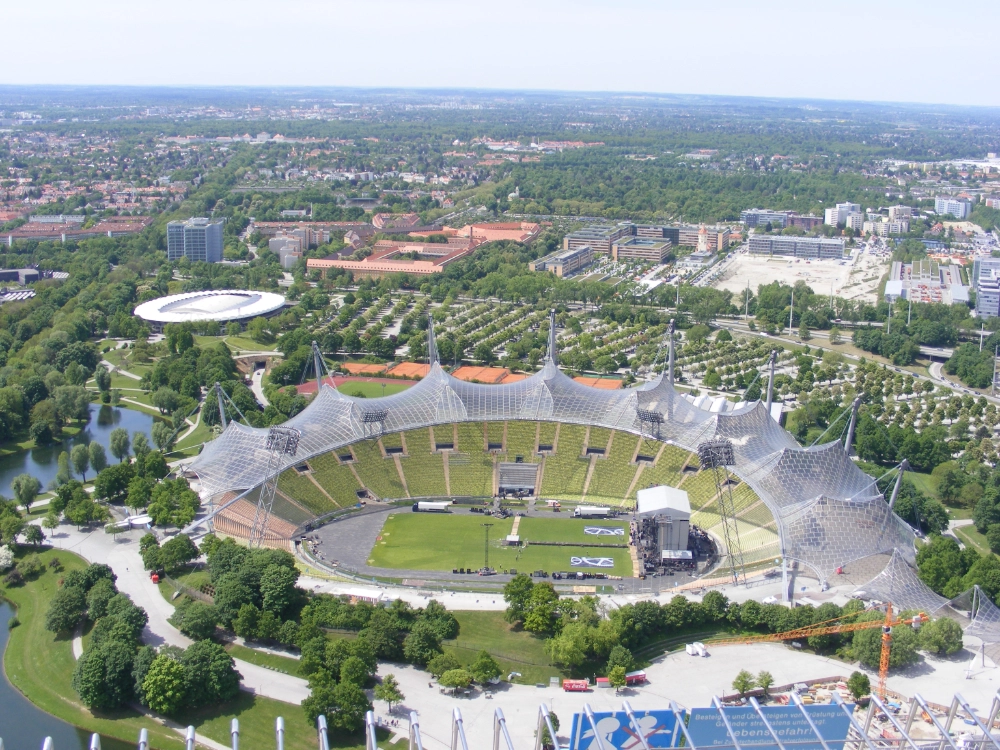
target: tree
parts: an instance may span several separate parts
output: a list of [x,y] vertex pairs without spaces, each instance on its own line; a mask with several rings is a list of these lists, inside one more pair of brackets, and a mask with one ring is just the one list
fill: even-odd
[[110,371],[105,367],[102,366],[97,368],[94,373],[95,382],[100,392],[107,392],[111,390],[112,379]]
[[[917,661],[919,657],[917,652],[918,638],[917,633],[909,626],[899,626],[892,629],[892,640],[889,661],[890,668],[904,667]],[[852,642],[852,653],[863,665],[873,669],[879,668],[882,646],[882,631],[878,627],[855,632]],[[877,613],[871,617],[881,620],[881,616]]]
[[169,447],[173,434],[174,430],[162,421],[155,422],[151,429],[151,435],[154,443],[159,451],[164,451]]
[[135,655],[132,672],[133,684],[133,688],[135,696],[142,705],[148,706],[142,686],[149,669],[152,663],[157,656],[156,650],[150,646],[141,646]]
[[187,534],[179,534],[163,544],[160,548],[159,562],[168,573],[176,570],[185,564],[199,557],[200,551]]
[[616,696],[620,691],[626,684],[626,669],[622,666],[615,666],[608,671],[608,680],[611,687],[615,688]]
[[482,341],[475,347],[473,357],[483,364],[488,366],[496,359],[492,348],[486,341]]
[[740,697],[744,697],[747,692],[753,689],[756,685],[755,676],[745,669],[739,672],[733,680],[732,687],[739,693]]
[[111,453],[121,462],[125,460],[129,455],[131,444],[128,432],[125,428],[118,427],[111,431],[109,438],[109,445]]
[[350,683],[342,683],[335,685],[329,680],[319,682],[314,686],[310,696],[302,704],[310,723],[314,724],[319,715],[325,715],[330,726],[348,733],[355,732],[363,726],[366,712],[373,708],[362,688]]
[[188,685],[187,701],[190,706],[199,708],[224,702],[232,699],[238,694],[241,675],[236,669],[234,661],[221,645],[208,640],[200,640],[188,647],[180,657],[180,662],[186,672]]
[[0,546],[0,572],[6,571],[14,565],[14,555],[10,545]]
[[832,345],[836,345],[840,344],[842,340],[841,335],[841,330],[835,326],[830,328],[829,335],[829,343]]
[[862,672],[858,671],[853,671],[847,682],[847,686],[853,697],[857,702],[870,693],[870,680],[868,676]]
[[[631,671],[634,667],[634,657],[630,650],[620,645],[615,645],[610,652],[607,664],[607,670],[609,671],[617,666],[622,666],[626,672]],[[710,592],[714,594],[719,592]]]
[[393,674],[387,674],[378,685],[374,688],[374,695],[376,699],[386,702],[388,706],[389,713],[392,713],[393,703],[399,703],[405,699],[405,695],[401,691],[398,683]]
[[65,451],[61,451],[58,456],[57,463],[57,468],[56,481],[57,485],[63,485],[72,480],[72,474],[70,470],[70,459],[69,454]]
[[472,674],[477,683],[484,685],[498,678],[503,673],[499,664],[486,650],[481,650],[477,656],[476,660],[470,666],[468,671]]
[[371,676],[364,661],[356,656],[349,656],[342,663],[340,669],[340,682],[353,684],[363,688],[369,677]]
[[82,477],[83,481],[86,481],[86,473],[90,466],[90,454],[86,445],[80,444],[73,447],[70,456],[74,471]]
[[459,669],[461,665],[452,655],[445,653],[441,653],[430,660],[427,664],[427,669],[435,678],[439,678],[445,673],[455,669]]
[[945,617],[941,617],[925,624],[920,628],[918,641],[921,650],[932,653],[949,655],[959,652],[963,647],[963,634],[960,626],[955,621]]
[[459,668],[450,670],[442,675],[439,679],[439,683],[443,686],[455,690],[468,688],[472,681],[472,675],[464,669]]
[[42,526],[51,531],[57,528],[60,522],[59,515],[54,512],[51,509],[42,520]]
[[769,671],[763,670],[756,676],[756,685],[761,688],[765,699],[768,697],[768,692],[770,688],[774,683],[774,677]]
[[11,483],[11,487],[19,504],[23,506],[26,512],[30,511],[30,507],[41,488],[41,483],[37,478],[25,473],[15,476]]
[[[94,481],[94,497],[104,501],[110,502],[122,499],[127,496],[129,486],[135,475],[135,470],[132,464],[119,463],[106,467],[100,471]],[[92,442],[92,446],[97,444]]]
[[153,484],[150,480],[140,476],[134,476],[129,482],[127,495],[125,503],[130,509],[136,510],[147,507],[151,499],[152,494]]
[[142,691],[146,704],[153,710],[164,715],[174,715],[187,704],[187,677],[185,668],[180,662],[165,654],[159,654],[151,663],[142,682]]
[[82,588],[65,585],[56,592],[51,601],[45,620],[45,628],[53,633],[71,632],[80,622],[87,610],[86,592]]
[[114,709],[125,705],[132,699],[134,691],[134,679],[132,675],[135,657],[135,650],[133,644],[114,640],[92,645],[86,649],[77,663],[72,676],[72,684],[82,701],[88,708],[102,710]]
[[[540,741],[541,746],[546,750],[551,750],[555,745],[554,741],[549,732],[548,726],[543,724],[542,734]],[[552,729],[556,732],[559,732],[560,724],[558,717],[555,713],[550,711],[549,714],[549,719],[552,725]]]
[[36,525],[31,524],[27,526],[24,533],[25,541],[37,547],[39,545],[44,541],[45,537],[40,528]]
[[114,582],[110,579],[106,578],[102,578],[93,585],[87,593],[86,597],[87,605],[87,613],[88,619],[94,622],[106,616],[108,603],[118,592]]
[[424,621],[418,621],[413,626],[403,642],[403,652],[406,660],[418,666],[424,666],[441,651],[440,644],[440,638],[433,625]]
[[291,604],[295,595],[295,585],[299,576],[299,570],[281,565],[268,565],[260,577],[260,589],[262,600],[262,609],[273,612],[281,617]]
[[140,431],[135,431],[132,436],[132,448],[133,452],[138,464],[142,461],[151,450],[146,435]]
[[586,660],[588,653],[588,628],[584,625],[577,623],[571,623],[563,628],[562,632],[548,639],[545,644],[546,651],[554,662],[559,665],[572,668],[580,665]]
[[511,623],[523,622],[526,615],[534,584],[529,576],[525,574],[517,574],[504,586],[503,593],[504,599],[508,606],[505,613],[505,619]]

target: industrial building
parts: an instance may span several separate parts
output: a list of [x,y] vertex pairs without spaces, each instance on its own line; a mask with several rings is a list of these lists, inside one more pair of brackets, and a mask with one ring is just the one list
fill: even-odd
[[203,262],[216,263],[223,259],[223,222],[196,217],[183,221],[172,221],[167,224],[167,252],[169,261],[175,261],[185,257],[194,262]]
[[898,299],[904,299],[916,302],[954,304],[967,304],[969,300],[969,290],[962,282],[958,266],[950,265],[941,265],[936,261],[926,259],[911,263],[893,262],[884,293],[886,300],[890,303]]
[[561,278],[585,267],[592,263],[594,254],[592,248],[588,245],[583,245],[573,249],[557,251],[530,263],[529,267],[531,271],[551,271]]
[[749,253],[759,255],[786,256],[809,259],[842,259],[844,255],[844,241],[840,239],[833,239],[787,236],[755,235],[749,239]]

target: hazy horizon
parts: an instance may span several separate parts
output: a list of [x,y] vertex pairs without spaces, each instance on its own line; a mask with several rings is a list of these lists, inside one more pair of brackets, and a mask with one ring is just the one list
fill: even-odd
[[990,84],[997,61],[993,47],[968,32],[1000,26],[999,3],[971,2],[949,16],[928,0],[866,2],[845,0],[833,7],[783,0],[753,3],[713,0],[697,4],[647,0],[512,0],[501,5],[453,0],[371,0],[365,3],[289,0],[284,3],[178,0],[167,13],[159,6],[104,0],[83,4],[49,0],[42,7],[19,2],[6,7],[7,28],[16,31],[5,40],[5,66],[0,85],[207,87],[322,87],[364,89],[507,91],[684,96],[719,96],[897,104],[1000,106],[1000,88]]

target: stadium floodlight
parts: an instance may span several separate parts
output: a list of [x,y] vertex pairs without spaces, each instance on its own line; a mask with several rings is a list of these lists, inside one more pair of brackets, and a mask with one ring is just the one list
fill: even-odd
[[665,420],[662,414],[657,411],[648,409],[636,408],[636,415],[639,421],[640,429],[640,436],[644,439],[649,439],[658,440],[660,437],[660,429]]
[[365,424],[384,423],[388,416],[388,409],[377,409],[379,410],[367,411],[362,414],[362,422]]
[[702,470],[712,470],[715,482],[719,513],[723,528],[733,585],[746,584],[746,574],[734,502],[728,467],[736,464],[734,446],[728,439],[717,438],[699,444],[697,450]]
[[261,546],[265,537],[277,488],[278,478],[282,469],[283,456],[292,456],[296,454],[301,434],[298,429],[282,426],[273,426],[269,428],[266,440],[266,448],[269,453],[263,481],[258,499],[257,507],[248,543],[251,548]]

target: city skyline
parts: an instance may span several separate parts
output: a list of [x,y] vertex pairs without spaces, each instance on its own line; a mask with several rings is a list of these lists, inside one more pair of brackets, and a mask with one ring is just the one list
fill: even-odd
[[[938,7],[926,2],[842,2],[835,13],[787,0],[753,4],[716,0],[696,6],[635,0],[613,3],[603,0],[525,2],[516,0],[503,6],[440,0],[416,4],[387,0],[358,4],[293,0],[277,8],[255,0],[237,5],[226,0],[205,5],[182,0],[168,16],[155,7],[103,0],[84,5],[51,0],[45,14],[21,3],[5,9],[9,25],[22,30],[6,41],[7,60],[22,61],[6,67],[2,85],[295,86],[649,93],[982,106],[1000,106],[1000,92],[988,84],[994,59],[991,47],[941,26]],[[963,17],[985,29],[1000,23],[1000,7],[976,1],[964,7]],[[883,26],[884,34],[869,34],[873,20]],[[45,38],[45,54],[39,54],[38,38]],[[942,63],[949,56],[962,62]]]

